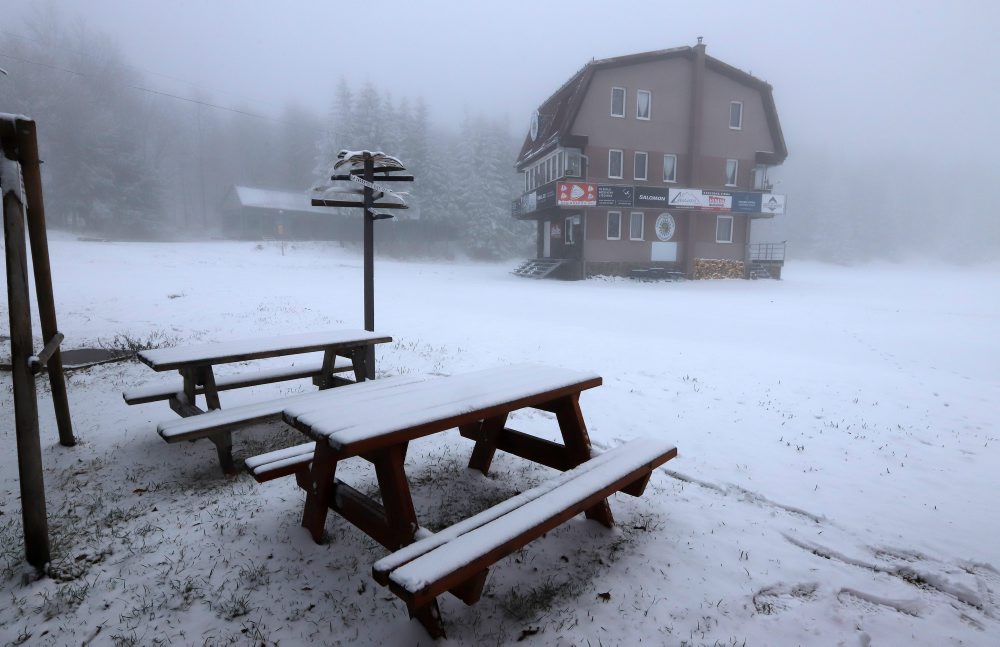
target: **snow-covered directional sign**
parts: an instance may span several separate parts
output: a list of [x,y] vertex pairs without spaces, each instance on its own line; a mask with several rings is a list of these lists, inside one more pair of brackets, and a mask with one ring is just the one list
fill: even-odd
[[394,192],[389,188],[374,182],[369,181],[355,175],[350,176],[351,181],[358,183],[362,185],[381,192],[392,195],[400,199],[403,198]]

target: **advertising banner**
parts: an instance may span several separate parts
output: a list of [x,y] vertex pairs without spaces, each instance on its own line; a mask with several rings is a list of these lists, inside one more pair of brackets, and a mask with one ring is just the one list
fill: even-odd
[[597,206],[634,207],[633,199],[634,197],[634,187],[630,186],[612,185],[598,185],[597,190]]
[[713,211],[731,211],[733,195],[729,192],[694,189],[673,189],[669,189],[669,206],[674,208],[708,210]]
[[556,206],[556,188],[555,183],[550,183],[540,187],[535,191],[536,195],[536,210],[540,210]]
[[597,186],[589,183],[565,182],[559,182],[557,186],[557,204],[560,206],[597,206]]
[[635,192],[634,207],[665,207],[668,203],[668,189],[657,187],[636,187]]
[[761,210],[761,194],[748,192],[734,192],[732,195],[732,211],[740,213],[759,213]]
[[785,204],[785,196],[778,194],[761,194],[761,213],[778,214],[784,214]]

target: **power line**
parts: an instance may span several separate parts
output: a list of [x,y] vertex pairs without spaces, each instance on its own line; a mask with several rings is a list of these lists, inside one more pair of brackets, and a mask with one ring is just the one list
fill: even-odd
[[[123,87],[150,94],[174,99],[205,107],[239,114],[276,123],[324,133],[329,132],[324,129],[316,129],[312,127],[240,109],[228,107],[143,86],[123,82]],[[35,61],[0,51],[0,56],[20,62],[62,72],[89,79],[100,79],[99,76],[52,64]]]

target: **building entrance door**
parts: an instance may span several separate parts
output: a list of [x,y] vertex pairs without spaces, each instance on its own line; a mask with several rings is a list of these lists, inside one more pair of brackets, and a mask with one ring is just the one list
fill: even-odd
[[545,221],[543,225],[543,258],[549,258],[551,255],[551,225],[549,221]]

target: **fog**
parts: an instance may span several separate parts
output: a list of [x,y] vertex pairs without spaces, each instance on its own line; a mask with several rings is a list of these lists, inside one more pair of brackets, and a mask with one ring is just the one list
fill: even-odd
[[[771,82],[790,155],[774,173],[780,192],[788,195],[788,214],[758,229],[769,240],[787,239],[799,255],[842,261],[933,257],[965,262],[994,259],[1000,249],[1000,225],[993,191],[1000,183],[995,147],[1000,138],[996,109],[1000,102],[999,6],[993,2],[931,3],[706,2],[691,6],[623,1],[612,6],[577,2],[509,3],[385,2],[377,4],[202,2],[55,1],[46,5],[0,0],[0,63],[11,75],[0,78],[0,110],[45,114],[26,100],[33,81],[62,88],[70,96],[105,73],[98,65],[83,80],[69,61],[86,59],[74,38],[83,30],[103,40],[129,67],[108,86],[127,89],[143,114],[170,115],[179,137],[201,140],[186,148],[162,141],[158,147],[175,155],[173,187],[186,186],[188,206],[179,208],[177,192],[161,186],[165,209],[183,230],[200,220],[189,213],[213,208],[228,185],[237,182],[304,188],[313,178],[317,142],[329,140],[338,83],[357,96],[368,85],[393,102],[424,103],[438,169],[450,166],[459,134],[497,126],[509,135],[492,150],[511,169],[532,110],[590,59],[691,44],[701,35],[711,55]],[[297,138],[297,161],[282,164],[286,173],[222,159],[241,152],[218,145],[205,155],[204,132],[231,126],[241,118],[246,122],[237,139],[268,129],[273,152]],[[66,37],[44,45],[60,62],[37,60],[38,45],[57,21]],[[503,218],[503,182],[494,182],[489,191],[496,204],[489,217]],[[55,156],[60,153],[55,125],[40,123]],[[423,196],[446,187],[424,182]],[[48,185],[47,200],[62,189]],[[139,124],[135,136],[152,130]],[[512,178],[508,198],[518,190]]]

